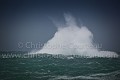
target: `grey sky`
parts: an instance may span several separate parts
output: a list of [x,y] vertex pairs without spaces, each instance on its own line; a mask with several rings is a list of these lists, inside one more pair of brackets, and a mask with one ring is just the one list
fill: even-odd
[[120,49],[120,36],[119,38],[120,30],[119,32],[120,26],[120,7],[119,0],[100,0],[98,1],[94,0],[88,1],[90,0],[58,0],[11,0],[12,1],[6,0],[1,0],[0,3],[0,50],[25,50],[30,51],[34,49],[35,48],[30,48],[22,47],[24,48],[19,48],[18,45],[19,42],[23,42],[24,44],[27,42],[32,42],[36,44],[40,42],[42,44],[46,42],[53,37],[57,29],[53,23],[52,19],[61,23],[64,23],[64,18],[63,14],[66,13],[70,13],[77,19],[78,23],[78,24],[86,26],[91,30],[94,36],[94,40],[95,42],[103,45],[102,48],[104,50],[108,50],[119,51]]

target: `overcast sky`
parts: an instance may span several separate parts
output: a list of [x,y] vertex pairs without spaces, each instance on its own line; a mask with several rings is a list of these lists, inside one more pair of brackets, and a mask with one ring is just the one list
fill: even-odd
[[18,47],[18,43],[21,42],[24,44],[27,42],[31,42],[35,44],[37,44],[40,42],[41,44],[45,43],[54,36],[54,34],[57,30],[57,26],[56,28],[53,22],[53,20],[54,20],[58,22],[64,23],[64,13],[69,13],[73,15],[77,20],[80,25],[82,25],[86,26],[90,29],[94,36],[94,40],[96,44],[97,43],[102,44],[102,50],[120,51],[120,4],[119,0],[0,0],[0,50],[15,50],[22,51],[20,50],[29,51],[35,49],[34,47],[30,48],[23,47],[21,48]]

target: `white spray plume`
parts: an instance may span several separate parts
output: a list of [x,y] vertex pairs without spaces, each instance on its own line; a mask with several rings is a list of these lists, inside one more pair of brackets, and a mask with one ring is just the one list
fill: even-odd
[[58,31],[57,31],[52,39],[48,40],[48,42],[44,45],[42,49],[36,52],[37,53],[41,53],[56,54],[71,55],[78,55],[82,56],[95,57],[118,57],[118,54],[114,52],[108,51],[101,51],[96,48],[93,44],[93,35],[89,29],[87,27],[83,26],[79,27],[76,23],[75,18],[70,15],[66,14],[64,15],[66,23],[64,26],[65,27],[58,27]]

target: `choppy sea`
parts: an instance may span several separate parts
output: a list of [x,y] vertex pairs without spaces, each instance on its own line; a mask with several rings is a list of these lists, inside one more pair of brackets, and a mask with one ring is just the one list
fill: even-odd
[[0,58],[0,80],[120,80],[120,58],[63,58],[44,57],[40,58]]

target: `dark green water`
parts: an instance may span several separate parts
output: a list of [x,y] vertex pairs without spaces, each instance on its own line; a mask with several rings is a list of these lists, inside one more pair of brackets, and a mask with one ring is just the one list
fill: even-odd
[[118,58],[114,59],[102,58],[79,58],[69,59],[51,58],[26,58],[28,59],[20,58],[9,58],[5,59],[0,59],[0,80],[120,80],[120,59]]

